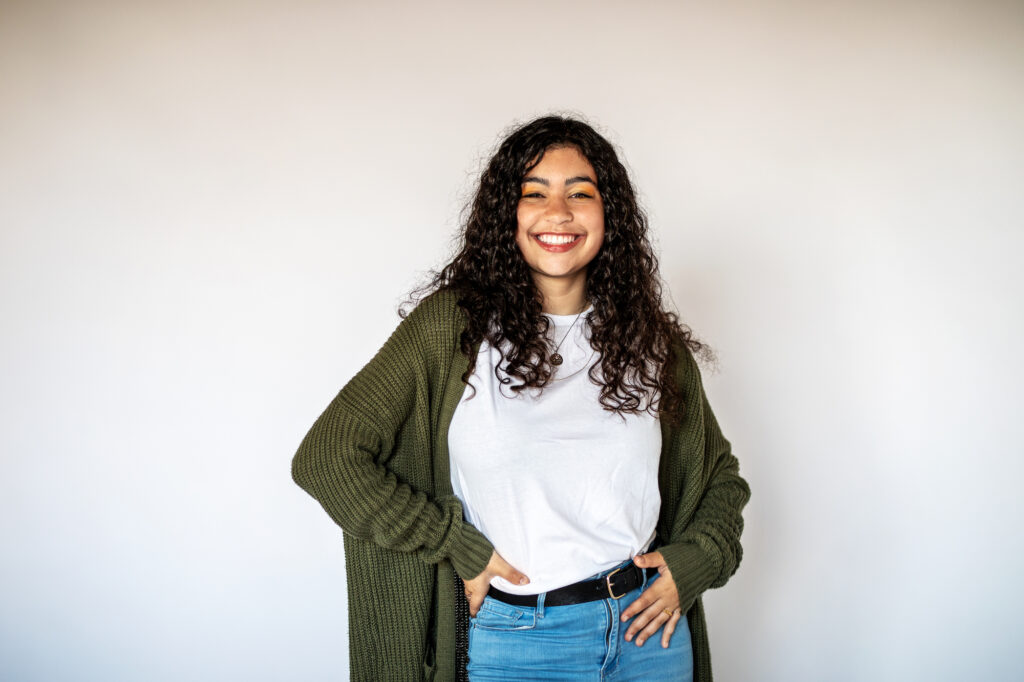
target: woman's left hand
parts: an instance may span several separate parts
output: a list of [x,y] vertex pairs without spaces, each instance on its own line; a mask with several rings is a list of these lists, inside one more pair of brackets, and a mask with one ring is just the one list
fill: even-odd
[[634,563],[641,568],[656,567],[660,575],[622,612],[621,621],[625,622],[635,617],[624,636],[627,641],[632,641],[636,636],[636,645],[641,646],[660,629],[664,626],[661,638],[662,647],[667,649],[672,635],[681,616],[678,593],[670,571],[659,551],[656,551],[634,557]]

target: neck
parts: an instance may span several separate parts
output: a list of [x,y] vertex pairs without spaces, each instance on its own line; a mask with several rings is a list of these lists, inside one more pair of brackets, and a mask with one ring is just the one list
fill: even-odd
[[586,281],[585,276],[567,282],[563,280],[552,280],[540,277],[535,277],[535,284],[543,296],[542,311],[549,314],[558,315],[575,315],[585,309],[589,305],[585,295],[586,289]]

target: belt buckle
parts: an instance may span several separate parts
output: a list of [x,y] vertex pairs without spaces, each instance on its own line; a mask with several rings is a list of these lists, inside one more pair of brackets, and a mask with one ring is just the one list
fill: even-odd
[[620,599],[628,593],[625,592],[617,596],[614,593],[611,580],[612,576],[621,571],[625,567],[620,567],[609,573],[606,577],[606,584],[610,598],[614,600]]

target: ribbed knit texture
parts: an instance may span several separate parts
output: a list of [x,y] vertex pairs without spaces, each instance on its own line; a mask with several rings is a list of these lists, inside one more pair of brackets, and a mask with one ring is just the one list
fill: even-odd
[[[351,680],[455,680],[465,673],[464,637],[466,613],[456,602],[465,598],[452,570],[438,570],[438,563],[450,564],[461,578],[473,578],[485,568],[493,549],[489,541],[463,519],[462,507],[450,488],[447,429],[465,387],[460,378],[469,361],[459,350],[459,337],[466,320],[451,291],[430,295],[402,322],[374,358],[349,381],[308,432],[291,464],[294,480],[318,500],[344,532],[349,602]],[[690,353],[680,346],[678,375],[687,407],[682,423],[674,427],[662,420],[663,448],[658,477],[663,502],[657,531],[664,544],[660,549],[670,568],[691,627],[696,682],[712,680],[701,592],[724,584],[735,571],[741,558],[742,511],[750,491],[706,401],[696,365]]]

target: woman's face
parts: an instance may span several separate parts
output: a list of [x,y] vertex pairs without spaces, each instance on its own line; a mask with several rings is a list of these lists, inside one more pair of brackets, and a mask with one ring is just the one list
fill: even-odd
[[538,163],[526,172],[522,182],[517,212],[518,225],[516,242],[533,274],[535,283],[542,292],[554,286],[564,290],[565,285],[585,284],[587,267],[599,251],[604,237],[604,212],[595,172],[588,160],[575,147],[549,148]]

